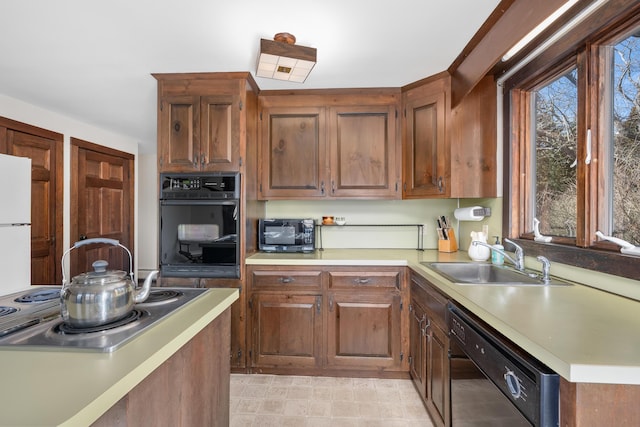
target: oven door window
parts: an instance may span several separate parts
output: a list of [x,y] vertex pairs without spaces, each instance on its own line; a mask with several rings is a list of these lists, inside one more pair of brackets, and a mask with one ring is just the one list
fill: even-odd
[[238,225],[238,206],[237,201],[196,202],[192,201],[172,201],[162,201],[160,208],[161,225],[160,230],[160,262],[163,273],[182,272],[178,275],[189,275],[195,277],[229,277],[228,271],[236,271],[239,264]]

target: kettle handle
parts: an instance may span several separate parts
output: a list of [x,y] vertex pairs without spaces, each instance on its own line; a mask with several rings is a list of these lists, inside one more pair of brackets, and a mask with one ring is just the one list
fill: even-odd
[[119,246],[125,250],[129,254],[130,268],[130,277],[135,285],[135,280],[133,271],[132,256],[131,252],[123,245],[119,241],[115,239],[105,238],[89,238],[91,239],[86,239],[75,242],[73,246],[66,250],[63,255],[61,260],[62,272],[63,279],[62,282],[62,287],[66,286],[66,280],[64,268],[64,260],[66,256],[70,251],[74,249],[88,244],[92,244],[101,243],[110,244],[114,246]]
[[120,245],[119,241],[115,239],[105,238],[91,238],[89,239],[85,239],[78,241],[74,243],[73,247],[76,248],[89,244],[100,243],[105,243],[110,244],[116,246]]

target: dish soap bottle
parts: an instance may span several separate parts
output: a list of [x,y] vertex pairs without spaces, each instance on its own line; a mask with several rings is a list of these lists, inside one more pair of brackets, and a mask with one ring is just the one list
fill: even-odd
[[[504,263],[504,255],[501,253],[497,251],[492,250],[491,252],[491,256],[492,264],[497,265],[503,265]],[[503,250],[504,250],[504,247],[500,242],[499,236],[494,236],[496,240],[492,247],[496,249]]]

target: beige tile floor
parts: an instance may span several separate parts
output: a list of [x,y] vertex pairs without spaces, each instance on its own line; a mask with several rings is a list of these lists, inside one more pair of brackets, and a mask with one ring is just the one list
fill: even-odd
[[231,392],[230,423],[231,427],[260,426],[284,426],[307,427],[326,426],[409,427],[413,426],[432,427],[431,422],[416,390],[410,380],[292,376],[231,374]]

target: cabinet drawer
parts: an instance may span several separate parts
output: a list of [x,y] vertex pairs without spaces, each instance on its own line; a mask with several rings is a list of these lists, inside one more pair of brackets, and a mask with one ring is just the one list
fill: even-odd
[[317,288],[321,288],[321,271],[310,271],[290,270],[272,271],[251,271],[252,285],[254,289],[277,288],[281,288],[285,286],[288,288],[294,287],[298,287],[306,289]]
[[402,275],[400,271],[396,270],[390,270],[388,271],[333,271],[329,272],[329,286],[331,289],[346,288],[391,288],[400,289]]
[[447,322],[447,309],[448,299],[432,287],[428,282],[418,275],[411,274],[411,279],[410,290],[412,299],[415,299],[421,306],[425,308],[429,315],[444,331],[448,331]]

